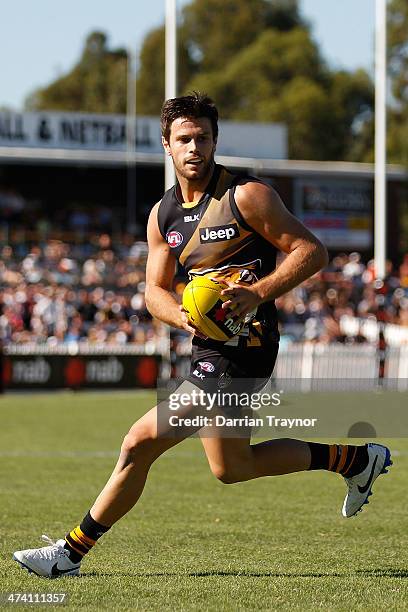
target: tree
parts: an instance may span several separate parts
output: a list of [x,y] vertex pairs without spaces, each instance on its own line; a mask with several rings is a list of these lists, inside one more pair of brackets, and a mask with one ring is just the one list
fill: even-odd
[[[165,31],[163,26],[148,33],[144,40],[140,55],[140,67],[137,80],[136,94],[138,114],[145,115],[158,115],[164,100],[165,94],[164,73],[165,75]],[[178,32],[178,84],[182,89],[189,80],[196,69],[195,62],[188,50],[187,43],[183,29]]]
[[[301,23],[296,0],[224,0],[194,0],[184,7],[181,22],[178,28],[178,90],[182,92],[191,89],[191,83],[195,76],[204,72],[221,71],[236,54],[250,44],[267,28],[272,27],[279,31],[286,31]],[[139,111],[143,114],[158,114],[164,99],[164,55],[165,35],[164,26],[149,33],[144,40],[141,52],[139,77],[137,83],[137,98]]]
[[[358,159],[367,156],[373,142],[372,131],[373,85],[366,72],[330,71],[311,36],[308,26],[299,15],[297,0],[194,0],[184,8],[179,31],[179,70],[178,91],[184,93],[196,89],[208,92],[215,100],[223,118],[227,119],[284,122],[289,128],[289,157],[311,159]],[[164,92],[164,28],[151,33],[145,40],[142,50],[140,75],[138,81],[138,108],[141,113],[158,114],[163,100]],[[364,138],[361,145],[360,137],[364,134]]]
[[[289,131],[289,154],[291,158],[368,160],[372,154],[373,135],[373,85],[368,75],[362,70],[354,72],[330,70],[299,11],[298,0],[193,0],[184,7],[178,30],[178,92],[185,93],[194,89],[205,91],[216,101],[222,118],[229,119],[286,123]],[[88,37],[80,60],[73,70],[47,87],[34,93],[27,103],[28,108],[108,112],[124,112],[126,105],[126,50],[109,50],[106,35],[95,31]],[[142,47],[137,85],[137,114],[159,115],[164,97],[164,55],[165,35],[164,26],[148,32]],[[392,0],[396,5],[404,0]]]
[[206,73],[198,75],[190,87],[210,91],[218,102],[222,116],[237,120],[274,121],[283,122],[289,126],[289,148],[292,157],[305,158],[325,158],[327,143],[326,135],[330,124],[331,101],[325,90],[328,77],[327,71],[319,56],[317,48],[311,41],[307,31],[301,28],[295,28],[287,32],[267,29],[248,47],[236,55],[223,72]]
[[249,45],[264,31],[269,28],[273,28],[279,31],[287,31],[301,24],[301,20],[298,11],[297,0],[250,0],[221,0],[195,0],[184,8],[182,27],[185,33],[187,44],[197,61],[197,71],[211,71],[220,69],[220,63],[224,65],[233,58],[238,50],[243,49]]
[[392,92],[394,97],[397,101],[406,105],[408,101],[408,3],[404,0],[391,0],[388,6],[387,13],[388,33],[388,63],[389,71],[392,81]]
[[388,6],[388,30],[387,34],[388,50],[388,70],[391,81],[391,88],[394,101],[389,109],[388,134],[388,161],[393,162],[399,162],[408,165],[408,5],[406,0],[391,0]]
[[93,32],[87,37],[82,55],[78,63],[67,75],[63,76],[44,88],[38,89],[27,98],[25,105],[28,110],[55,110],[122,113],[126,112],[127,54],[125,49],[108,50],[107,37],[103,32]]
[[370,77],[365,70],[358,70],[352,73],[344,71],[337,71],[333,73],[331,78],[330,95],[332,103],[333,120],[332,125],[332,145],[337,144],[337,149],[333,159],[348,159],[353,161],[366,162],[373,161],[374,137],[374,88]]

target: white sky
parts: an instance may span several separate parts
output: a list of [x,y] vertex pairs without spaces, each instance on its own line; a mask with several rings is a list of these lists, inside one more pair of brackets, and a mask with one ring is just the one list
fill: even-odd
[[[18,109],[22,108],[25,97],[35,88],[46,85],[59,75],[69,70],[79,58],[85,38],[92,30],[99,29],[107,32],[111,47],[139,45],[148,30],[163,23],[165,0],[78,0],[66,2],[59,0],[0,0],[1,29],[0,40],[0,105]],[[362,67],[372,71],[373,61],[375,0],[299,0],[303,15],[311,22],[313,35],[321,46],[324,55],[331,65],[351,69]],[[190,0],[178,0],[179,8]]]

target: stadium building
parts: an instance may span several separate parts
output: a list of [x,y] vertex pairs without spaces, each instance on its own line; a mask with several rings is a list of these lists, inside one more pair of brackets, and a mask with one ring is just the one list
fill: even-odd
[[[161,142],[159,117],[137,117],[135,133],[131,133],[125,116],[51,112],[29,113],[1,112],[0,117],[0,208],[1,243],[35,240],[52,230],[53,235],[72,238],[93,229],[118,234],[129,230],[140,237],[144,236],[147,217],[152,205],[161,198],[164,187],[164,158]],[[275,187],[289,208],[322,239],[332,253],[357,250],[368,260],[373,255],[373,229],[374,169],[372,164],[287,160],[287,128],[280,124],[241,123],[220,121],[220,137],[217,149],[217,161],[232,169],[257,175]],[[406,195],[408,172],[400,166],[388,166],[388,257],[398,264],[405,248],[400,220],[406,218]]]
[[[158,374],[184,376],[189,366],[189,338],[177,332],[171,338],[163,327],[155,325],[144,305],[146,220],[152,205],[161,198],[164,188],[164,162],[159,117],[138,117],[135,123],[123,116],[49,112],[33,113],[4,113],[0,114],[0,245],[4,257],[0,270],[4,282],[0,321],[0,343],[4,342],[5,354],[1,379],[7,388],[153,387]],[[406,379],[408,370],[406,290],[408,286],[408,263],[398,268],[407,249],[400,220],[407,218],[406,205],[407,172],[402,167],[388,166],[388,253],[400,275],[391,277],[385,286],[387,314],[383,312],[372,285],[368,267],[362,281],[363,265],[342,254],[321,287],[318,280],[296,296],[286,295],[279,305],[283,347],[276,369],[278,378],[317,380],[336,377],[373,381],[384,376]],[[217,161],[236,171],[257,175],[275,187],[289,208],[325,242],[333,258],[337,253],[359,251],[367,262],[373,255],[374,166],[357,163],[296,161],[287,159],[287,128],[278,124],[221,122]],[[373,316],[388,321],[382,337],[388,345],[387,368],[378,343],[380,325]],[[174,288],[179,292],[184,288],[184,279]],[[313,313],[308,306],[314,294]],[[110,249],[112,235],[116,253]],[[305,339],[317,344],[302,344]]]

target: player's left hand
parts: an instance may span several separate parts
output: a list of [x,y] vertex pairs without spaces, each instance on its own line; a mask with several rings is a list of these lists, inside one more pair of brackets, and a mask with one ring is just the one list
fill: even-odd
[[227,281],[228,287],[221,292],[221,295],[225,295],[229,297],[229,299],[223,303],[222,308],[234,310],[233,311],[234,318],[241,319],[249,312],[255,309],[262,301],[254,286],[239,285],[239,284]]

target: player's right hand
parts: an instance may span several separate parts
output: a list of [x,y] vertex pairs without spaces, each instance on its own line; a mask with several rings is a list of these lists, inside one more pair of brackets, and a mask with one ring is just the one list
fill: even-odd
[[188,319],[187,315],[182,305],[179,305],[179,308],[181,316],[181,320],[179,325],[176,326],[180,328],[181,329],[183,329],[193,334],[202,339],[207,339],[207,336],[203,335],[200,331],[195,328]]

